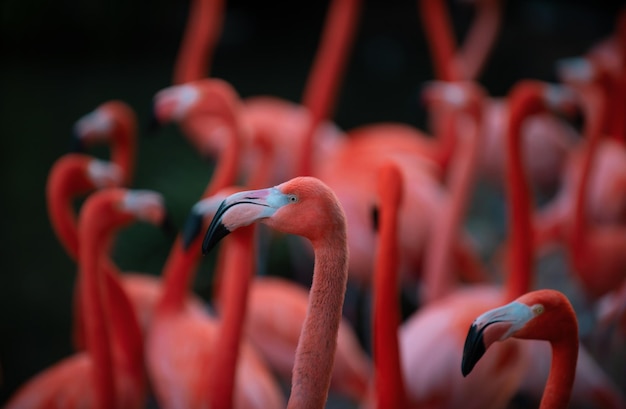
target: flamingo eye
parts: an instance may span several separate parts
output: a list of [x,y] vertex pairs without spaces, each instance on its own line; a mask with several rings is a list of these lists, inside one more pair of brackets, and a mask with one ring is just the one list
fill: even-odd
[[288,201],[291,203],[296,203],[298,200],[297,196],[293,194],[290,194],[286,197],[288,197]]
[[543,313],[545,309],[543,305],[539,304],[536,304],[531,307],[532,312],[537,316]]

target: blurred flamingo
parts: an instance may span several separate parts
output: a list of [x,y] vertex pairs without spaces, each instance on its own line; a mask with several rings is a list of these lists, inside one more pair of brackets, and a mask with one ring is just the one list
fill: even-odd
[[343,299],[346,288],[348,264],[345,214],[334,193],[318,179],[309,177],[298,177],[272,188],[236,193],[225,199],[213,219],[205,236],[202,247],[204,253],[210,251],[220,239],[235,229],[259,221],[285,233],[301,235],[310,240],[315,252],[315,264],[307,314],[299,340],[293,372],[292,386],[287,408],[323,408],[326,403],[330,383],[338,330],[341,320]]
[[116,277],[111,275],[109,280],[99,260],[106,255],[114,231],[136,220],[141,220],[156,224],[163,223],[165,212],[162,196],[153,191],[132,191],[116,188],[110,188],[93,193],[87,198],[81,210],[79,220],[80,259],[79,275],[80,297],[85,313],[86,350],[63,360],[42,372],[20,388],[7,403],[6,408],[90,407],[95,408],[144,408],[146,395],[146,382],[143,361],[143,343],[141,333],[129,300]]
[[566,296],[558,291],[546,289],[531,292],[523,295],[507,305],[488,311],[476,318],[469,330],[463,352],[462,372],[464,376],[468,375],[487,350],[497,341],[504,341],[512,337],[524,339],[545,340],[550,342],[553,357],[550,373],[539,409],[567,409],[575,377],[579,343],[577,318],[573,308]]
[[[124,184],[130,184],[135,167],[136,121],[134,113],[128,105],[120,101],[115,100],[102,104],[95,110],[79,119],[74,125],[74,138],[83,147],[98,143],[105,143],[111,146],[111,158],[121,171],[120,175]],[[131,300],[144,334],[151,322],[155,306],[163,291],[161,278],[144,273],[125,272],[121,275],[123,285]],[[56,187],[51,186],[49,192],[57,203],[56,207],[72,210],[71,199],[77,194],[66,190],[66,195],[59,195],[65,190],[60,190],[55,193]],[[76,239],[68,239],[70,235],[77,237],[76,228],[71,222],[66,216],[59,219],[59,225],[64,231],[63,235],[69,240],[67,245],[78,246]],[[78,346],[82,345],[80,311],[77,304],[74,340]],[[108,258],[104,266],[107,276],[111,274],[120,274],[119,268]],[[203,302],[197,297],[191,297],[185,302],[190,302],[197,308],[202,308]],[[76,177],[69,174],[58,174],[56,178],[62,175],[66,177]],[[55,212],[54,218],[64,216],[60,213]],[[69,179],[62,183],[75,183]],[[73,254],[77,253],[77,247],[73,247]]]
[[[597,143],[596,153],[597,158],[590,169],[589,184],[586,196],[587,213],[594,223],[609,224],[624,224],[626,220],[626,194],[624,193],[626,185],[626,149],[624,141],[616,138],[603,137]],[[540,209],[534,220],[535,246],[539,249],[549,249],[552,244],[564,241],[573,219],[576,187],[580,184],[581,170],[587,144],[581,143],[571,151],[564,169],[561,186],[554,199]],[[558,69],[561,80],[574,89],[582,87],[597,87],[601,89],[605,99],[602,104],[604,111],[601,132],[605,137],[609,122],[608,117],[612,113],[606,108],[614,105],[610,95],[613,85],[606,70],[595,59],[578,57],[559,61]]]
[[[157,304],[153,324],[148,333],[146,343],[147,362],[150,376],[159,405],[165,408],[199,408],[208,405],[210,399],[231,398],[208,391],[211,384],[218,381],[210,370],[217,355],[226,352],[218,352],[217,342],[236,342],[237,334],[231,333],[232,337],[220,338],[220,320],[203,310],[188,308],[183,301],[190,291],[191,283],[199,261],[202,236],[195,238],[186,230],[185,237],[179,236],[174,243],[163,269],[164,291]],[[157,114],[164,121],[178,118],[177,114],[190,102],[186,97],[193,91],[193,101],[199,107],[198,116],[208,126],[194,128],[199,139],[204,134],[218,133],[222,138],[209,139],[221,143],[216,147],[219,160],[202,197],[207,199],[204,205],[214,212],[237,176],[241,138],[238,120],[239,100],[235,90],[227,82],[217,79],[205,79],[173,89],[166,99],[157,105]],[[239,356],[236,349],[228,351],[235,354],[220,359],[238,360],[234,390],[224,389],[222,393],[234,393],[234,406],[238,408],[271,408],[284,406],[281,391],[261,358],[248,341],[244,341]],[[192,121],[197,117],[191,116],[188,120]],[[225,375],[224,380],[233,381]],[[236,333],[236,327],[230,327]]]
[[136,115],[130,106],[121,100],[112,100],[99,105],[96,109],[80,118],[74,125],[74,132],[72,143],[75,151],[83,151],[88,147],[103,143],[109,145],[111,151],[110,160],[122,169],[124,186],[130,186],[134,175],[136,158],[136,144],[137,124]]

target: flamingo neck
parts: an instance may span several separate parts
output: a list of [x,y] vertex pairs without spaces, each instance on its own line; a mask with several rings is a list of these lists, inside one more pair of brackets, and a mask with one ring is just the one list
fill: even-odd
[[402,408],[407,407],[407,399],[401,365],[401,361],[398,337],[398,331],[401,321],[401,317],[398,298],[399,288],[397,246],[398,203],[383,195],[381,198],[378,246],[374,276],[373,323],[373,354],[375,369],[375,377],[374,382],[377,402],[375,407],[382,408]]
[[97,399],[94,402],[102,409],[115,407],[116,393],[114,382],[112,354],[110,342],[111,338],[109,325],[109,312],[106,308],[105,293],[105,279],[99,266],[102,250],[102,238],[96,226],[87,219],[84,227],[81,227],[80,237],[81,283],[82,288],[80,292],[80,296],[83,312],[86,343],[86,349],[91,359],[93,367],[92,375]]
[[507,268],[508,276],[506,283],[506,301],[512,300],[531,290],[531,272],[533,257],[530,215],[531,197],[522,157],[521,130],[524,120],[529,116],[546,110],[542,102],[543,87],[540,83],[532,81],[526,81],[516,86],[509,97],[509,117],[506,146],[506,178],[507,206],[510,210],[508,218],[511,237],[509,244],[508,264]]
[[53,165],[48,178],[46,186],[47,207],[50,220],[53,229],[68,255],[75,261],[78,259],[78,248],[77,217],[71,201],[74,197],[87,192],[93,188],[81,174],[85,174],[85,167],[88,166],[87,161],[80,160],[80,156],[76,155],[72,157],[64,157],[63,161],[59,161]]
[[434,64],[435,77],[440,80],[449,81],[455,81],[460,79],[459,70],[454,59],[455,47],[456,49],[452,26],[446,6],[442,0],[419,0],[419,7],[420,15],[432,56]]
[[339,229],[324,240],[313,242],[315,263],[307,313],[302,329],[297,348],[293,370],[291,394],[288,403],[288,409],[316,408],[323,409],[327,399],[334,359],[338,330],[341,318],[343,304],[347,281],[348,256],[347,241],[344,222],[343,229]]
[[236,230],[231,234],[226,245],[225,263],[228,267],[228,271],[223,276],[221,299],[223,302],[221,306],[220,331],[214,350],[223,351],[213,357],[209,371],[211,375],[208,390],[210,402],[209,407],[217,409],[227,409],[233,407],[233,394],[237,364],[244,324],[250,282],[254,274],[254,252],[253,248],[254,234],[254,224]]
[[576,367],[578,352],[578,338],[577,334],[573,334],[572,339],[565,340],[558,342],[551,342],[552,350],[552,360],[551,367],[542,398],[539,409],[564,409],[568,407],[570,397],[576,371]]
[[[479,118],[475,115],[467,125],[462,124],[467,133],[458,138],[456,152],[458,156],[454,158],[452,167],[449,174],[449,197],[441,211],[442,217],[438,227],[434,232],[426,258],[424,275],[425,303],[441,298],[454,287],[454,280],[450,273],[452,269],[450,263],[453,244],[457,237],[460,230],[477,168],[479,139]],[[463,119],[457,114],[448,121],[448,125],[456,129],[459,124],[456,119]]]
[[303,98],[303,105],[308,109],[310,116],[310,122],[304,137],[298,176],[309,176],[311,172],[311,153],[313,145],[313,138],[320,123],[331,114],[337,95],[339,83],[344,73],[350,49],[352,45],[360,12],[361,0],[333,0],[330,5],[330,9],[326,19],[325,27],[312,69],[308,79]]
[[210,70],[212,57],[222,28],[224,11],[224,0],[194,0],[188,13],[188,19],[183,38],[174,67],[173,84],[178,85],[208,77]]

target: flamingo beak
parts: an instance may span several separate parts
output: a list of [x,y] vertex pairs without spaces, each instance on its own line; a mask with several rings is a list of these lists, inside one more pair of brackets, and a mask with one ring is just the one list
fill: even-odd
[[462,360],[461,370],[464,377],[468,375],[473,369],[476,364],[482,357],[486,351],[486,349],[483,338],[484,327],[480,329],[474,322],[470,328],[465,341]]
[[233,231],[240,227],[249,225],[257,221],[271,217],[280,208],[289,202],[289,195],[284,194],[276,188],[265,189],[239,192],[231,195],[224,200],[215,214],[205,235],[202,246],[203,255],[209,253],[220,240]]
[[160,227],[161,229],[168,238],[175,238],[177,234],[177,229],[174,223],[173,224],[173,219],[170,212],[166,210],[166,211],[161,222]]
[[501,307],[490,310],[481,315],[475,319],[470,328],[466,337],[464,348],[461,368],[463,376],[467,376],[492,344],[497,341],[503,341],[525,325],[534,315],[532,311],[527,305],[515,301]]
[[181,233],[183,242],[183,246],[186,251],[189,248],[191,244],[201,231],[202,226],[204,217],[203,215],[192,210],[188,216],[186,220]]

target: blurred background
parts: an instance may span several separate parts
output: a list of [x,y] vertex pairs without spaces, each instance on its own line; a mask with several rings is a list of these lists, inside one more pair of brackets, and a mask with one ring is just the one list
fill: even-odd
[[[172,124],[152,136],[145,130],[154,93],[170,84],[173,65],[187,17],[189,2],[164,0],[29,1],[3,0],[0,4],[0,138],[0,166],[2,170],[0,286],[0,404],[15,388],[35,373],[73,352],[70,340],[70,310],[76,268],[54,236],[46,213],[44,190],[48,171],[54,161],[69,149],[72,126],[77,119],[109,99],[121,99],[136,109],[141,133],[134,187],[157,190],[164,194],[178,226],[182,224],[190,207],[199,197],[210,176],[213,164],[202,161]],[[421,84],[434,76],[415,1],[368,1],[364,3],[359,29],[334,116],[336,123],[345,130],[370,122],[399,121],[425,129],[425,110],[418,100]],[[315,51],[329,1],[292,2],[286,0],[265,2],[228,0],[224,29],[213,60],[211,75],[231,82],[242,97],[267,94],[299,102]],[[579,55],[611,32],[620,1],[506,0],[503,27],[480,81],[493,96],[503,96],[518,79],[529,78],[555,81],[554,62],[560,58]],[[148,226],[137,225],[123,231],[115,247],[114,258],[122,269],[159,274],[173,239]],[[500,197],[478,187],[468,223],[477,233],[497,239],[503,231],[503,217],[489,201]],[[448,1],[458,39],[465,33],[474,13],[470,2]],[[194,287],[205,298],[210,290],[210,259],[204,259]],[[109,153],[104,149],[89,151],[103,158]],[[291,268],[278,254],[272,261]]]

